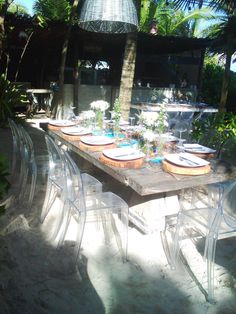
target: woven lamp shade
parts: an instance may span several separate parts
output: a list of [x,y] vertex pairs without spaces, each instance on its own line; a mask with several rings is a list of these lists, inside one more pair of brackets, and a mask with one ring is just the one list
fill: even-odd
[[85,0],[81,10],[79,21],[79,26],[84,29],[88,31],[103,33],[125,33],[134,32],[137,30],[138,22],[137,14],[135,6],[132,0]]

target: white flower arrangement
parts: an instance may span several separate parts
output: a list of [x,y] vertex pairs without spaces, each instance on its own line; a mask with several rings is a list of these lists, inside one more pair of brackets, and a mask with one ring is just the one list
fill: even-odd
[[90,104],[90,108],[93,110],[98,111],[98,110],[104,112],[108,109],[110,105],[109,104],[109,103],[103,100],[96,100],[98,101],[94,101]]
[[152,142],[156,139],[156,135],[153,131],[149,130],[146,130],[143,134],[143,138],[145,141]]
[[95,112],[92,110],[86,110],[88,111],[83,111],[80,115],[80,117],[84,120],[89,120],[95,118]]
[[168,123],[167,118],[168,120],[168,115],[166,111],[166,107],[165,104],[161,104],[160,107],[160,111],[158,112],[152,112],[148,111],[148,112],[143,111],[138,117],[139,119],[139,123],[143,125],[146,128],[160,134],[164,133],[167,127],[168,127]]

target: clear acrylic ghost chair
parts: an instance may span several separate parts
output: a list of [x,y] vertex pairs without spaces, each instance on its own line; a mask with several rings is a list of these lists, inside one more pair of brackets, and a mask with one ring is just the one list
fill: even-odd
[[[49,156],[49,163],[46,194],[40,218],[41,223],[43,223],[55,200],[57,196],[60,196],[60,204],[61,208],[57,209],[59,214],[61,211],[61,215],[58,219],[58,223],[56,224],[52,238],[56,237],[61,226],[63,219],[63,207],[65,203],[67,195],[67,179],[65,173],[65,165],[64,156],[62,151],[50,136],[46,135],[45,138]],[[84,189],[87,196],[94,193],[98,193],[102,191],[102,183],[93,177],[88,174],[84,173],[82,177],[84,184]]]
[[[10,200],[9,204],[13,204],[20,201],[21,203],[24,202],[28,208],[31,206],[34,194],[36,182],[37,171],[37,167],[35,161],[34,150],[32,141],[25,129],[20,125],[9,119],[9,124],[12,132],[13,140],[13,152],[11,172],[12,172],[11,179],[11,191],[9,196]],[[28,190],[27,186],[27,181],[30,186]]]
[[13,144],[12,155],[11,171],[10,175],[12,180],[14,177],[14,175],[17,176],[19,175],[19,167],[21,158],[20,143],[20,139],[16,124],[12,119],[8,119],[8,122],[11,130],[12,136],[12,142]]
[[60,196],[60,201],[58,211],[58,215],[56,223],[54,225],[54,230],[52,238],[54,239],[57,235],[62,223],[63,219],[62,209],[64,205],[66,192],[66,182],[65,165],[63,157],[59,148],[53,141],[50,137],[46,135],[45,138],[49,157],[48,172],[47,182],[46,189],[46,193],[43,206],[40,217],[40,222],[43,223],[51,208],[57,196]]
[[180,138],[180,141],[187,140],[191,137],[190,136],[192,128],[192,121],[194,113],[195,112],[182,112],[178,115],[177,120],[173,128],[173,133],[175,136]]
[[29,208],[32,204],[33,198],[35,193],[37,174],[37,166],[34,151],[33,143],[31,138],[26,130],[20,125],[19,124],[18,128],[21,138],[21,144],[23,149],[22,160],[22,168],[24,172],[24,175],[22,176],[21,187],[21,191],[19,195],[19,199],[23,200]]
[[[75,253],[77,259],[82,239],[82,223],[85,222],[84,206],[85,206],[87,219],[86,222],[101,222],[106,232],[109,227],[114,233],[116,238],[116,242],[124,260],[128,259],[127,258],[128,234],[128,205],[117,195],[111,192],[96,193],[88,195],[80,192],[83,191],[83,177],[81,181],[80,171],[75,163],[68,153],[65,151],[65,158],[67,175],[67,194],[66,207],[64,213],[65,218],[63,224],[59,241],[60,246],[64,241],[65,236],[69,226],[71,218],[74,217],[79,224],[78,229],[79,236],[77,237],[76,254]],[[114,215],[118,215],[122,224],[121,229],[116,225]],[[81,213],[82,215],[82,222],[81,221]],[[91,215],[92,212],[95,215]]]
[[181,112],[168,112],[168,130],[169,132],[173,132],[175,126],[178,121],[180,113]]
[[[236,139],[232,136],[226,140],[221,146],[218,153],[218,158],[222,161],[227,163],[230,169],[233,165],[235,168],[236,164],[236,157],[235,159],[236,153]],[[232,182],[233,181],[227,181],[223,182],[212,184],[207,185],[208,197],[209,202],[212,202],[213,206],[218,200],[220,196],[220,193],[226,189]]]
[[[181,210],[178,215],[176,229],[174,237],[174,245],[171,254],[171,262],[173,267],[176,267],[178,258],[182,253],[180,255],[181,245],[181,241],[187,238],[196,239],[200,236],[205,237],[204,259],[205,257],[207,265],[207,293],[204,294],[208,302],[214,302],[214,270],[215,256],[217,240],[236,236],[236,182],[233,182],[221,195],[218,199],[218,202],[214,208],[210,206],[196,209]],[[190,258],[193,258],[192,253]]]
[[9,178],[10,184],[10,188],[6,196],[2,202],[3,203],[7,204],[7,206],[13,204],[16,199],[16,195],[20,194],[19,193],[20,185],[21,180],[22,182],[23,170],[21,170],[22,164],[21,165],[22,159],[22,150],[20,136],[16,123],[12,120],[8,118],[8,122],[11,130],[12,136],[12,152],[10,170],[9,168],[10,174]]
[[198,143],[202,145],[216,150],[216,151],[215,155],[218,156],[222,145],[222,137],[220,133],[216,130],[215,129],[213,130],[209,130],[205,133],[198,139]]

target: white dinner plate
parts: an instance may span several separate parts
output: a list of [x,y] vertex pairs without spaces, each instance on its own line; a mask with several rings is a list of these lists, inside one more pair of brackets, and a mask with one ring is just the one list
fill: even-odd
[[165,141],[169,142],[173,142],[178,141],[178,138],[172,135],[168,134],[165,134],[161,135],[162,139],[163,137]]
[[199,144],[183,144],[184,148],[186,152],[195,153],[203,153],[201,154],[215,153],[216,151],[216,150],[203,146]]
[[120,126],[124,126],[129,125],[131,124],[127,121],[121,120],[119,123]]
[[114,139],[104,136],[84,136],[80,138],[81,141],[86,144],[91,145],[105,145],[114,143]]
[[60,127],[71,126],[75,125],[76,123],[72,121],[68,120],[51,120],[50,119],[49,124]]
[[62,128],[61,131],[66,134],[71,135],[79,136],[89,134],[91,133],[91,130],[81,127],[77,126],[74,126],[70,127]]
[[119,160],[122,161],[133,160],[137,159],[142,158],[146,155],[145,154],[133,148],[129,147],[120,147],[122,148],[108,149],[103,151],[103,154],[107,157],[111,159]]
[[209,164],[209,162],[192,154],[186,153],[180,153],[178,154],[169,154],[165,156],[165,159],[170,162],[179,166],[188,167],[198,167],[205,166]]

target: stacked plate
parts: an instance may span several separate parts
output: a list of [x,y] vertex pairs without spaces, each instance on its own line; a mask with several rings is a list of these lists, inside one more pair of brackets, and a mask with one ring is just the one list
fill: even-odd
[[49,124],[57,127],[65,127],[74,126],[76,123],[74,121],[68,120],[51,120],[50,119]]
[[61,131],[65,134],[72,136],[80,136],[88,134],[92,133],[91,132],[91,130],[78,126],[74,126],[70,127],[62,128]]
[[183,144],[184,148],[185,151],[190,153],[205,154],[212,154],[216,152],[216,150],[203,146],[199,144]]
[[115,139],[104,136],[84,136],[80,138],[81,142],[82,142],[88,145],[92,145],[97,146],[102,145],[106,145],[114,143],[114,140]]
[[122,147],[120,148],[119,148],[103,150],[103,155],[111,159],[121,161],[126,161],[138,159],[145,157],[145,154],[131,147]]
[[206,166],[210,163],[204,159],[198,157],[192,154],[186,153],[180,153],[178,154],[170,154],[165,156],[165,160],[166,160],[171,163],[181,167],[186,167],[193,168]]

